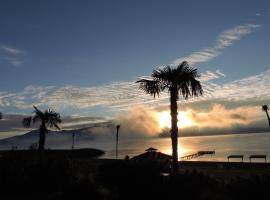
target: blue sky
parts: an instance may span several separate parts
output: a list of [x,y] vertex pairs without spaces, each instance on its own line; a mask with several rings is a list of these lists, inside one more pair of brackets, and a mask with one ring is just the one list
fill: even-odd
[[[270,50],[270,1],[156,1],[111,1],[107,0],[91,1],[72,1],[2,0],[0,4],[0,66],[1,70],[0,99],[0,110],[5,113],[30,113],[33,103],[43,108],[52,107],[66,115],[113,116],[128,107],[146,103],[158,105],[166,102],[166,98],[153,102],[151,98],[140,95],[132,83],[140,76],[149,74],[152,70],[158,66],[174,63],[175,60],[185,58],[198,68],[205,78],[207,94],[218,87],[220,95],[214,94],[212,101],[216,99],[227,100],[234,98],[235,94],[230,91],[240,91],[239,95],[252,101],[256,100],[261,101],[260,95],[269,96],[265,92],[270,81],[263,74],[269,74],[270,62],[269,54]],[[253,93],[242,88],[246,78],[252,82],[254,89],[261,85],[260,91],[247,98],[244,94]],[[204,53],[210,49],[212,54],[206,56],[204,61],[192,59],[192,55]],[[253,81],[262,74],[264,82],[260,83]],[[226,36],[226,43],[222,48],[217,47]]]

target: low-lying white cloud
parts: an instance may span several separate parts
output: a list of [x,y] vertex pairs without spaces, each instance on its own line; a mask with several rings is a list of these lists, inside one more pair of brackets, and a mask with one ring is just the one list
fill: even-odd
[[259,106],[244,106],[236,108],[227,108],[223,105],[219,104],[214,104],[212,108],[210,110],[206,111],[195,111],[191,109],[187,110],[187,116],[189,116],[194,123],[195,126],[198,126],[204,128],[227,128],[238,125],[247,125],[261,119],[262,113]]

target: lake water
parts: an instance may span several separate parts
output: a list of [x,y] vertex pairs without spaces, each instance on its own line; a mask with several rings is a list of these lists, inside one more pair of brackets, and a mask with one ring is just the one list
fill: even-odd
[[[227,161],[227,156],[234,154],[244,155],[244,161],[250,162],[249,161],[248,157],[253,154],[261,154],[266,155],[270,163],[270,133],[237,134],[208,136],[184,137],[179,137],[179,157],[193,154],[199,151],[215,151],[215,155],[205,155],[191,160],[208,161]],[[144,153],[146,148],[153,147],[159,151],[167,154],[171,154],[171,142],[170,138],[136,138],[130,139],[124,138],[119,135],[119,158],[123,158],[127,155],[131,157]],[[111,135],[107,137],[98,137],[94,140],[87,137],[75,137],[75,148],[95,148],[104,150],[107,153],[102,157],[109,158],[115,158],[115,137]],[[46,144],[46,148],[55,149],[71,149],[72,136],[67,134],[63,135],[58,134],[51,137],[47,137]],[[24,139],[17,140],[13,139],[6,143],[0,144],[0,149],[10,149],[12,145],[16,145],[20,149],[27,149],[33,142],[38,140],[38,133],[34,138],[29,136]],[[238,159],[233,159],[230,161],[241,161]],[[256,162],[260,161],[263,162],[265,161],[257,159]]]
[[[207,136],[185,137],[179,139],[179,157],[192,154],[201,151],[215,151],[215,155],[205,155],[191,160],[210,161],[227,161],[227,156],[233,154],[237,154],[244,155],[244,161],[249,161],[248,156],[254,154],[262,154],[266,155],[270,162],[270,159],[270,138],[270,133],[255,133],[253,134],[239,134],[227,135]],[[129,155],[129,158],[139,154],[144,153],[144,150],[150,147],[154,147],[159,151],[167,154],[171,154],[171,142],[170,138],[140,139],[127,140],[123,140],[119,139],[119,158],[124,158],[125,155]],[[105,158],[115,158],[115,145],[114,141],[109,142],[107,141],[100,141],[92,144],[94,147],[102,149],[106,151]],[[235,159],[230,160],[233,161],[240,161]],[[260,160],[258,159],[255,161],[260,162]],[[261,162],[265,162],[262,159]]]

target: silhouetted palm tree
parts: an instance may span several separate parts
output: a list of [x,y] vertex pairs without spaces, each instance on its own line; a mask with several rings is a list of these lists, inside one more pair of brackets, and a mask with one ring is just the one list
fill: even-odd
[[39,138],[39,145],[38,147],[39,151],[43,151],[44,149],[46,137],[46,135],[48,132],[47,126],[50,126],[48,127],[53,128],[60,129],[58,125],[61,121],[60,114],[59,114],[54,111],[49,109],[44,111],[45,112],[40,111],[36,106],[33,106],[35,110],[34,111],[35,115],[33,117],[31,116],[23,119],[23,126],[27,128],[30,127],[32,121],[33,123],[40,122],[41,124],[39,130],[40,133]]
[[268,112],[269,108],[269,106],[267,105],[262,105],[262,111],[264,111],[266,113],[269,125],[270,128],[270,120]]
[[168,66],[162,69],[158,69],[153,71],[149,79],[141,79],[136,82],[140,84],[139,88],[149,94],[155,97],[160,95],[165,90],[169,92],[170,96],[171,123],[171,131],[172,151],[173,163],[172,167],[172,171],[174,174],[178,172],[178,153],[177,146],[178,142],[177,109],[177,100],[179,100],[179,96],[182,96],[185,100],[192,96],[198,96],[203,94],[203,90],[200,81],[195,78],[199,78],[199,73],[198,75],[197,69],[191,68],[185,60],[175,68]]

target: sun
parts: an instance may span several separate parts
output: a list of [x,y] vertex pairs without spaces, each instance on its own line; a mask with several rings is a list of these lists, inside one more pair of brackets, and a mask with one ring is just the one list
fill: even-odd
[[[158,112],[158,116],[159,124],[160,128],[164,129],[165,128],[171,128],[171,117],[169,112],[168,111],[164,111],[159,113]],[[192,121],[188,115],[184,112],[179,112],[178,115],[178,122],[177,124],[179,128],[183,128],[188,127],[194,125]]]

